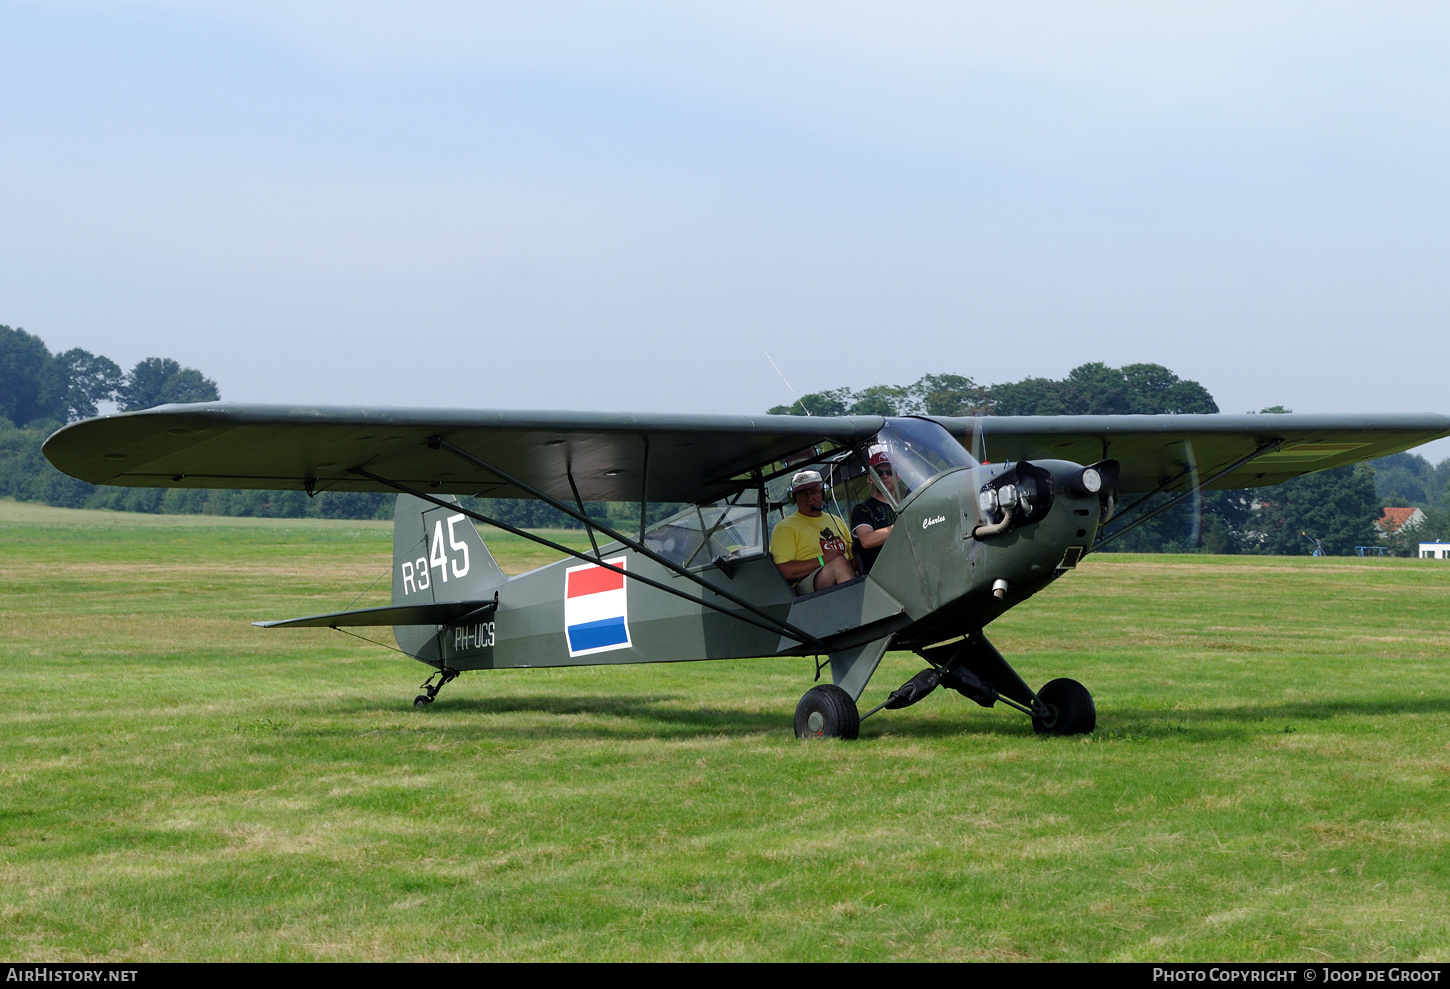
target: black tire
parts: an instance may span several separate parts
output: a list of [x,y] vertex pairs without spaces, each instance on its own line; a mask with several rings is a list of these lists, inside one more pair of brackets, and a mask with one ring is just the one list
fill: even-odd
[[1088,690],[1076,680],[1060,678],[1049,682],[1038,693],[1038,698],[1051,709],[1046,715],[1031,718],[1035,733],[1060,736],[1089,733],[1095,729],[1096,721],[1095,705]]
[[794,723],[796,737],[804,739],[830,738],[853,739],[858,738],[860,721],[859,713],[854,701],[847,692],[837,686],[828,684],[814,687],[805,693],[798,704],[795,714]]
[[425,707],[432,703],[432,698],[423,693],[414,698],[413,705],[416,707]]

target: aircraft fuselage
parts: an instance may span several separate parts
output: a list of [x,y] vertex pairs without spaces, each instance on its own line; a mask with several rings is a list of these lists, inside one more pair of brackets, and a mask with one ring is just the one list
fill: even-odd
[[[982,489],[1024,469],[1021,464],[972,466],[940,474],[909,496],[870,574],[815,594],[795,597],[767,553],[691,569],[704,583],[730,591],[770,615],[815,635],[836,651],[891,635],[899,647],[920,646],[979,629],[1062,574],[1091,546],[1099,521],[1099,497],[1074,491],[1068,481],[1084,469],[1066,461],[1037,461],[1025,469],[1037,472],[1036,510],[1046,508],[1040,519],[976,539],[972,532],[1002,517],[982,510]],[[405,626],[394,628],[400,646],[422,662],[458,670],[694,661],[819,652],[788,637],[574,559],[565,559],[499,583],[496,610],[488,619],[447,627]],[[460,518],[440,507],[423,512],[422,549],[400,553],[394,567],[395,601],[447,600],[449,574],[458,589],[460,562],[469,567]],[[637,575],[675,586],[697,600],[706,595],[724,611],[744,615],[746,611],[634,551],[613,543],[599,548],[602,559]],[[1007,583],[999,597],[992,588],[1003,580]]]

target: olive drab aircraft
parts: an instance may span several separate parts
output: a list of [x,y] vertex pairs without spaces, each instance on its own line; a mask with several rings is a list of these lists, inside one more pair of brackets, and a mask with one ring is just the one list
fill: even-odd
[[[414,704],[430,705],[442,687],[465,671],[796,656],[815,681],[798,703],[794,728],[799,737],[856,737],[862,717],[915,703],[942,686],[987,707],[999,702],[1028,716],[1039,734],[1092,732],[1096,718],[1092,695],[1076,680],[1056,677],[1034,691],[984,634],[994,619],[1069,575],[1084,557],[1173,505],[1206,489],[1254,487],[1397,452],[1450,434],[1450,418],[1439,415],[1199,415],[1010,417],[828,417],[611,414],[247,405],[217,402],[110,415],[68,425],[47,439],[43,452],[58,469],[98,485],[396,492],[391,605],[256,624],[269,628],[389,626],[401,650],[433,670]],[[852,505],[880,493],[897,517],[869,573],[797,595],[769,552],[771,530],[793,511],[790,478],[806,469],[821,475],[827,512],[847,519]],[[461,496],[538,499],[584,525],[591,547],[583,552],[517,528],[459,501]],[[515,577],[503,574],[481,538],[479,525],[514,533],[556,550],[566,558]],[[914,651],[926,667],[862,715],[858,706],[887,649]],[[587,500],[638,504],[638,520],[612,526],[585,514]],[[649,509],[662,502],[688,506],[655,519]]]

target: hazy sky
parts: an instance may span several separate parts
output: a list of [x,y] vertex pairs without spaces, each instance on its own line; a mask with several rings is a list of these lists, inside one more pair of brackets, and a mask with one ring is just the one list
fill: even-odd
[[797,391],[911,381],[928,372],[962,372],[984,383],[1063,374],[1084,361],[1160,363],[1207,386],[1226,412],[1283,403],[1297,411],[1449,411],[1450,8],[1442,4],[738,3],[596,3],[0,2],[0,323],[25,327],[57,350],[79,345],[128,365],[157,354],[203,369],[233,400],[755,413],[790,397],[763,353],[768,350]]

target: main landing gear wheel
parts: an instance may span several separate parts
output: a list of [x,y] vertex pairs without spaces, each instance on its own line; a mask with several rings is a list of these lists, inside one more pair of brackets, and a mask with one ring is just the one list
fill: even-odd
[[416,696],[413,702],[413,706],[418,707],[425,707],[433,702],[433,698],[425,694],[421,694]]
[[1094,730],[1096,722],[1095,708],[1091,695],[1081,683],[1067,678],[1060,678],[1049,682],[1037,694],[1045,709],[1031,717],[1035,733],[1060,736],[1089,733]]
[[834,685],[825,684],[814,687],[805,693],[798,704],[795,714],[794,723],[796,737],[803,739],[830,738],[854,739],[858,737],[860,721],[859,713],[854,701],[846,691]]

